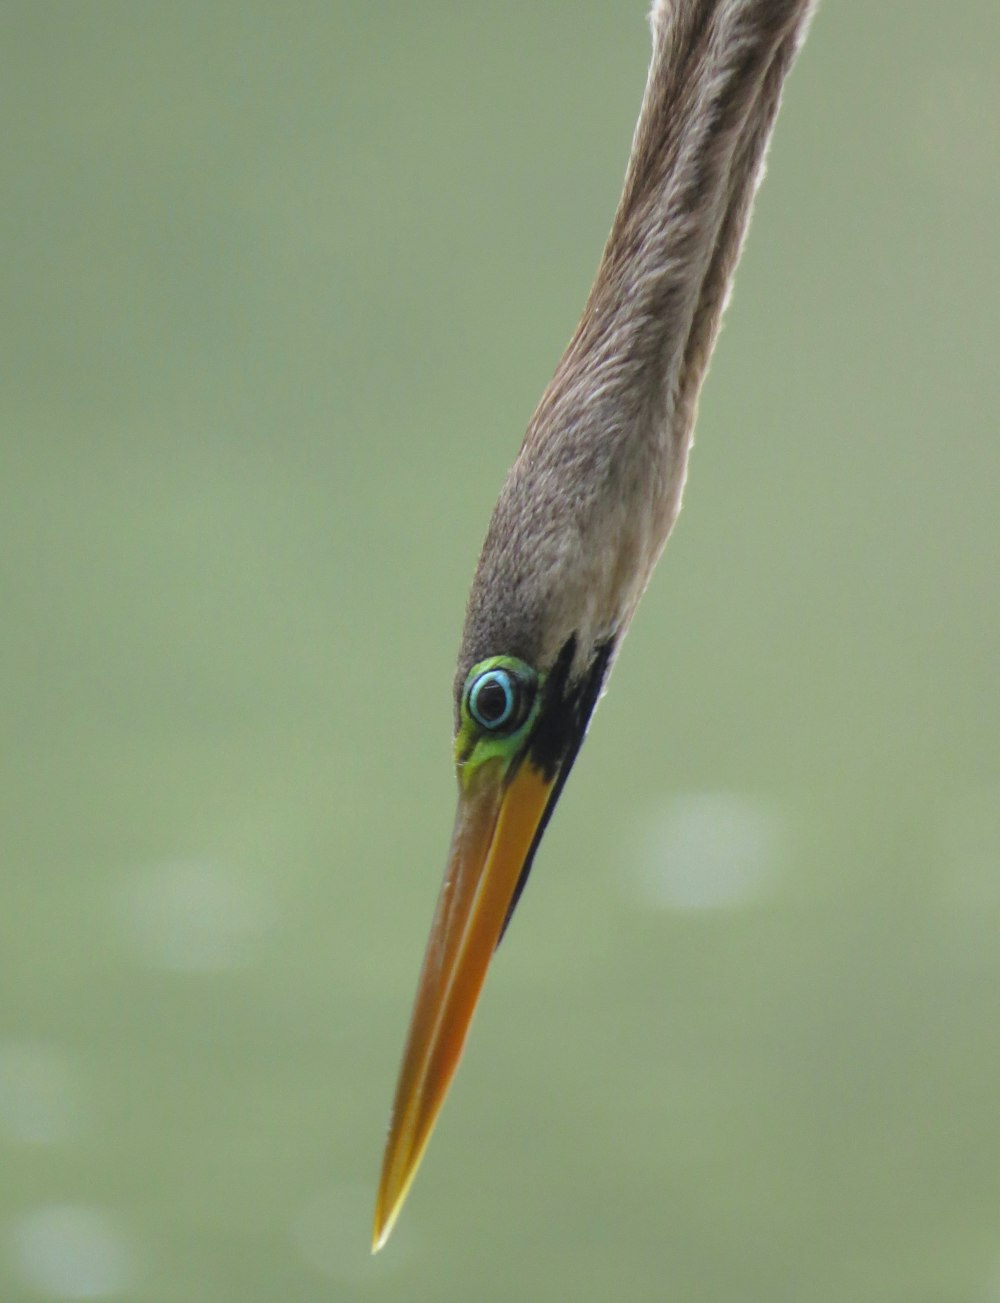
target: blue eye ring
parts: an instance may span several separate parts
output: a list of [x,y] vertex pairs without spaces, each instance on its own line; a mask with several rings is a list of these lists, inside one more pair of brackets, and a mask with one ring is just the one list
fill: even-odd
[[519,716],[520,685],[513,674],[501,667],[487,670],[476,677],[468,691],[468,709],[471,716],[480,727],[492,732],[501,731]]

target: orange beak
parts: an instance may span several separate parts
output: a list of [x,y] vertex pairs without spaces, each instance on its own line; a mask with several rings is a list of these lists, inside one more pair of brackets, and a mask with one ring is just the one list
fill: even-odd
[[392,1112],[375,1212],[373,1253],[386,1243],[414,1177],[460,1059],[491,957],[495,951],[555,784],[525,757],[507,780],[501,761],[479,766],[460,796],[445,878],[436,908],[415,1001]]

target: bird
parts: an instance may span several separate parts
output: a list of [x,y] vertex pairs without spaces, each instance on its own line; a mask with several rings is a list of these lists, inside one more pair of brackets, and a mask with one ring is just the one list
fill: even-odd
[[817,0],[655,0],[651,13],[652,55],[619,205],[580,321],[535,411],[493,511],[468,598],[453,688],[458,804],[447,863],[421,971],[390,1120],[375,1210],[373,1252],[384,1246],[399,1215],[459,1062],[487,969],[521,896],[543,833],[573,765],[632,617],[680,510],[701,387],[728,299],[786,79],[805,38]]

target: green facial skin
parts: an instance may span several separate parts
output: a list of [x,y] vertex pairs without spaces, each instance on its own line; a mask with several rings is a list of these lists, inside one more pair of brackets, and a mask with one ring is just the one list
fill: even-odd
[[[496,656],[478,663],[470,670],[463,688],[461,704],[461,720],[454,746],[456,768],[462,790],[467,790],[475,777],[486,768],[499,763],[505,776],[512,774],[529,738],[539,710],[543,679],[528,665],[516,657]],[[519,692],[531,694],[530,706],[522,721],[511,730],[503,728],[493,732],[476,721],[468,710],[469,689],[483,673],[497,669],[506,670],[516,682]]]

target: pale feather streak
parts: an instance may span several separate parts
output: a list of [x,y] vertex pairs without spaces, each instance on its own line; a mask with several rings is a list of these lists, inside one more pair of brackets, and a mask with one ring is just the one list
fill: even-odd
[[577,635],[576,677],[584,672],[597,643],[622,637],[679,511],[700,389],[727,301],[785,80],[803,40],[816,0],[659,0],[652,11],[653,53],[621,199],[583,316],[534,414],[496,506],[471,589],[456,679],[460,687],[471,664],[492,654],[516,654],[543,671],[572,634]]

